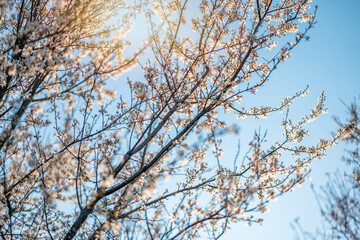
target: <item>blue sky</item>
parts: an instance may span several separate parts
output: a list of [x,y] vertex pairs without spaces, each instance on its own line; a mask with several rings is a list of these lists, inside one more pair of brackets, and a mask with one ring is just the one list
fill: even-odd
[[[309,86],[310,95],[296,101],[290,111],[290,115],[295,120],[308,113],[316,105],[319,94],[324,91],[327,98],[326,105],[328,112],[310,125],[311,132],[308,142],[317,143],[320,138],[329,138],[332,131],[336,130],[337,126],[331,116],[340,116],[343,120],[347,117],[345,107],[342,102],[349,104],[360,95],[360,77],[358,73],[360,69],[360,16],[358,12],[360,8],[360,0],[313,0],[314,4],[319,5],[316,28],[309,30],[310,41],[302,43],[294,49],[290,58],[275,71],[270,80],[264,87],[260,89],[258,94],[244,97],[244,104],[254,106],[262,105],[277,106],[283,98],[290,96]],[[294,233],[289,224],[299,217],[303,228],[313,232],[321,223],[320,213],[314,195],[311,190],[310,183],[318,187],[326,182],[326,172],[335,172],[336,168],[342,171],[346,168],[341,158],[345,145],[341,144],[329,150],[325,159],[314,161],[311,170],[311,176],[312,180],[290,194],[286,194],[270,205],[270,212],[264,215],[264,221],[263,226],[255,225],[248,227],[243,223],[233,224],[231,230],[222,238],[231,240],[244,239],[252,239],[282,240],[293,239]],[[240,140],[242,153],[247,152],[247,144],[251,138],[255,129],[268,130],[268,142],[273,142],[281,138],[280,120],[285,115],[274,113],[264,120],[255,121],[252,119],[236,122],[240,128],[240,134],[236,136],[227,136],[224,140],[224,161],[232,162],[236,153],[238,140]],[[146,35],[146,31],[133,31],[127,36],[132,40],[137,39],[132,43],[136,45]],[[129,77],[134,77],[134,70],[124,74],[122,78]],[[144,19],[138,19],[139,23]]]
[[[315,0],[314,4],[319,5],[316,27],[310,31],[310,42],[304,42],[292,52],[292,57],[275,72],[268,85],[259,91],[254,100],[264,104],[263,102],[278,103],[282,98],[290,95],[302,89],[309,85],[310,94],[306,97],[297,101],[292,108],[293,115],[306,114],[316,103],[317,96],[323,91],[327,97],[326,106],[328,110],[328,114],[322,116],[311,125],[311,133],[310,138],[315,141],[321,137],[328,137],[332,131],[336,130],[336,125],[332,119],[333,115],[346,119],[345,107],[341,101],[350,104],[360,93],[360,77],[358,73],[360,69],[360,17],[359,13],[360,5],[360,0]],[[340,159],[345,145],[341,144],[329,150],[326,158],[313,162],[311,175],[312,180],[290,194],[280,197],[277,201],[270,204],[270,211],[264,217],[264,223],[262,227],[255,225],[248,227],[243,223],[234,224],[229,232],[222,239],[263,239],[274,240],[291,239],[295,236],[289,224],[296,218],[300,216],[300,221],[304,229],[311,231],[320,225],[321,218],[315,198],[310,187],[311,183],[318,187],[326,182],[326,172],[334,172],[338,167],[342,172],[346,168]],[[260,126],[269,131],[269,138],[279,136],[279,118],[271,115],[266,121],[252,122],[251,128],[255,129]],[[251,133],[245,123],[240,134],[240,139],[247,139]]]

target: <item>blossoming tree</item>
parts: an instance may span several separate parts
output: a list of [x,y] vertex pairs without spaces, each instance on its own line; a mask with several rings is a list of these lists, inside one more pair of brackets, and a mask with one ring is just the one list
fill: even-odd
[[[288,109],[292,102],[300,96],[307,94],[307,89],[285,99],[276,107],[255,106],[249,109],[242,107],[242,100],[268,84],[271,73],[290,56],[291,50],[307,37],[306,33],[314,25],[314,12],[309,12],[310,0],[172,0],[136,1],[114,0],[1,0],[0,5],[0,122],[0,238],[6,239],[194,239],[205,233],[212,239],[219,238],[233,221],[262,222],[252,216],[258,212],[265,212],[267,202],[292,189],[296,183],[303,183],[312,159],[323,157],[326,149],[352,129],[350,125],[343,126],[331,140],[322,139],[316,146],[301,145],[302,139],[308,135],[305,125],[324,113],[324,94],[310,114],[295,122],[285,116],[281,124],[284,131],[283,138],[264,149],[263,136],[256,134],[250,144],[249,154],[243,157],[242,163],[230,164],[222,159],[221,135],[236,130],[217,116],[220,110],[240,117],[266,117],[269,113]],[[148,35],[138,47],[131,46],[126,34],[139,19],[147,26]],[[119,94],[105,84],[112,79],[123,82]],[[134,78],[124,81],[120,74],[135,67]]]
[[[352,145],[352,149],[346,150],[343,159],[352,169],[351,173],[342,174],[338,171],[334,174],[328,175],[328,182],[321,189],[319,193],[315,192],[318,202],[323,221],[322,228],[319,227],[315,233],[307,232],[303,230],[300,223],[298,221],[293,227],[294,231],[297,235],[297,239],[325,239],[359,239],[360,231],[360,211],[359,207],[360,201],[360,151],[359,147],[360,143],[360,128],[359,130],[360,120],[359,107],[355,102],[348,107],[349,120],[348,118],[346,122],[354,126],[354,130],[342,140],[347,143]],[[344,125],[338,116],[334,119],[340,127],[345,126]]]

